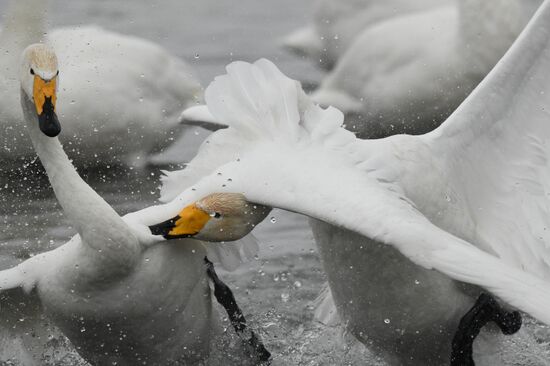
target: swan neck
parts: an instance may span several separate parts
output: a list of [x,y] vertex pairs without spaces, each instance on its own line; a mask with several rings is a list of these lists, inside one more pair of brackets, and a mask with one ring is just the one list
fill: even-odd
[[57,137],[47,137],[40,131],[33,104],[25,92],[21,89],[21,100],[25,122],[33,145],[47,174],[58,201],[67,217],[72,221],[85,244],[104,256],[109,256],[112,263],[118,257],[124,266],[130,266],[140,249],[136,238],[128,226],[109,204],[102,199],[79,175],[64,151]]

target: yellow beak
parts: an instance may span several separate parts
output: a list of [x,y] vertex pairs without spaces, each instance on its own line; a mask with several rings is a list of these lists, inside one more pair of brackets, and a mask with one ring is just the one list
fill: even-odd
[[33,97],[37,113],[39,115],[43,114],[45,102],[49,97],[49,99],[55,112],[56,98],[56,86],[57,76],[48,81],[43,80],[42,78],[37,75],[34,76],[33,93]]
[[50,137],[56,137],[61,131],[61,127],[55,111],[56,99],[56,88],[57,76],[48,81],[44,80],[35,74],[34,78],[33,91],[33,99],[38,117],[40,130],[46,135]]
[[199,233],[210,219],[211,218],[209,214],[194,204],[191,204],[183,209],[179,214],[179,215],[171,219],[149,227],[151,231],[154,235],[161,235],[168,239],[191,237]]

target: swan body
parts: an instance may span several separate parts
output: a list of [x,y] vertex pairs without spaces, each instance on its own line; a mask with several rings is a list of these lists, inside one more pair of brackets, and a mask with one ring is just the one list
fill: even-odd
[[307,57],[317,65],[328,70],[332,69],[342,55],[360,32],[378,22],[407,13],[411,13],[441,6],[449,3],[449,1],[425,0],[420,1],[392,0],[388,1],[366,0],[348,0],[344,1],[330,0],[321,0],[316,4],[312,23],[289,34],[283,41],[283,46],[296,54]]
[[428,132],[443,122],[475,87],[502,56],[527,22],[538,4],[531,1],[508,1],[500,0],[488,1],[468,0],[453,3],[419,12],[398,16],[376,24],[362,31],[354,40],[336,66],[327,76],[313,95],[313,99],[323,105],[333,105],[347,114],[347,127],[363,138],[377,138],[399,133],[418,134]]
[[[446,364],[449,359],[452,336],[461,317],[472,305],[483,287],[509,304],[548,324],[550,303],[548,233],[550,202],[547,197],[550,170],[547,159],[550,134],[547,111],[550,105],[547,70],[550,65],[550,2],[546,0],[513,46],[487,77],[442,126],[428,134],[419,136],[399,135],[377,140],[362,140],[341,127],[344,115],[334,108],[322,109],[311,102],[294,81],[284,77],[270,61],[260,60],[254,64],[234,63],[227,67],[227,75],[218,77],[206,90],[207,107],[196,107],[192,111],[229,127],[215,132],[186,170],[170,173],[165,179],[162,194],[166,204],[153,208],[170,216],[213,192],[240,193],[251,203],[282,208],[310,216],[331,291],[327,293],[322,305],[334,304],[342,321],[358,339],[371,345],[392,364]],[[523,332],[520,339],[527,357],[537,364],[536,344]],[[491,329],[484,338],[487,353],[499,339]],[[198,180],[189,175],[196,169],[212,172]],[[199,233],[204,241],[211,235],[206,226]],[[181,192],[179,185],[191,184],[192,189]]]
[[177,116],[182,109],[202,100],[202,89],[193,72],[184,62],[150,41],[109,31],[95,26],[70,27],[55,29],[46,33],[42,26],[44,5],[35,3],[37,10],[32,7],[33,2],[16,2],[13,19],[9,19],[0,36],[0,48],[4,54],[14,55],[1,62],[0,77],[6,81],[0,102],[0,119],[6,133],[2,133],[0,155],[4,161],[32,157],[34,153],[23,126],[20,108],[14,108],[18,92],[17,72],[19,61],[18,56],[27,45],[42,40],[53,47],[59,57],[64,77],[60,103],[59,115],[71,120],[61,138],[76,165],[99,165],[119,163],[141,166],[145,164],[148,153],[166,146],[169,140],[173,140],[178,130]]
[[[156,240],[147,227],[126,217],[121,217],[79,177],[56,136],[62,130],[56,115],[58,79],[63,77],[63,69],[58,69],[55,52],[48,46],[38,44],[27,47],[23,55],[23,62],[20,73],[23,116],[33,145],[45,168],[57,198],[65,213],[73,222],[78,233],[67,243],[51,251],[36,255],[14,267],[0,272],[0,282],[3,309],[8,309],[12,301],[18,301],[20,309],[32,309],[19,324],[16,320],[9,328],[9,332],[26,329],[25,319],[36,319],[34,312],[41,312],[70,339],[82,357],[94,365],[116,364],[120,365],[186,363],[195,363],[205,359],[210,352],[210,340],[223,334],[217,310],[213,307],[203,259],[207,253],[203,243],[192,239],[184,239],[176,245],[167,245]],[[30,343],[36,347],[36,340],[22,332],[17,335],[23,344]],[[2,324],[10,324],[9,313],[3,312]],[[239,252],[233,245],[228,245],[224,252]],[[39,361],[31,355],[25,355],[37,365]],[[25,303],[38,304],[34,307],[20,305]],[[216,259],[224,259],[222,250]],[[3,347],[2,353],[9,352],[8,347]]]

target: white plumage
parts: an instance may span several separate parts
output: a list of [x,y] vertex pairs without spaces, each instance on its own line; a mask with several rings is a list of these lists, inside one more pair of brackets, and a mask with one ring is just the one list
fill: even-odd
[[[34,78],[57,74],[57,62],[50,62],[46,71],[33,60],[46,54],[52,61],[53,52],[43,45],[33,45],[25,51],[21,73],[21,94],[24,118],[34,146],[45,168],[58,201],[78,232],[69,242],[51,251],[38,254],[15,267],[0,272],[0,289],[2,293],[3,324],[9,327],[3,331],[13,334],[9,339],[2,339],[1,358],[10,357],[11,347],[18,348],[22,342],[27,352],[23,355],[26,364],[40,364],[41,349],[48,340],[47,333],[37,321],[43,313],[69,338],[82,357],[92,364],[102,365],[106,364],[133,365],[145,362],[152,365],[163,365],[174,362],[195,363],[205,359],[209,355],[211,339],[224,336],[217,311],[212,304],[210,290],[203,259],[207,254],[229,266],[234,266],[245,255],[254,256],[255,242],[249,238],[242,244],[229,244],[212,251],[199,241],[185,239],[166,244],[159,244],[147,227],[131,219],[132,215],[121,217],[79,177],[56,137],[47,137],[39,128],[38,117],[33,100],[28,94],[28,90],[33,91]],[[14,320],[5,310],[15,305],[23,320]]]
[[443,6],[430,8],[420,12],[403,14],[375,24],[359,33],[332,71],[327,76],[313,95],[314,100],[323,105],[332,105],[342,110],[347,116],[346,126],[364,138],[377,138],[399,133],[419,134],[428,132],[445,120],[491,69],[512,43],[527,22],[538,5],[538,1],[508,0],[467,0],[448,3]]
[[34,153],[23,126],[21,113],[18,107],[18,83],[17,72],[20,54],[27,45],[39,41],[46,35],[44,42],[53,46],[59,57],[64,90],[60,95],[60,105],[59,114],[72,122],[64,126],[65,131],[62,138],[68,152],[76,165],[101,165],[119,163],[141,166],[145,164],[148,153],[165,146],[178,135],[180,128],[177,122],[177,117],[181,110],[202,100],[202,89],[194,73],[185,62],[150,41],[109,31],[95,26],[71,27],[51,30],[47,34],[43,26],[45,6],[42,1],[14,2],[0,37],[0,51],[8,56],[0,61],[0,77],[4,86],[0,92],[0,121],[4,132],[0,138],[0,158],[7,160],[32,157]]
[[326,69],[332,69],[342,55],[361,31],[379,22],[406,14],[446,5],[450,0],[422,0],[418,1],[396,0],[321,0],[316,3],[312,23],[289,34],[283,41],[284,46],[297,54],[306,56],[317,65]]
[[[444,124],[432,133],[420,136],[399,135],[379,140],[361,140],[341,127],[343,116],[337,109],[324,110],[314,105],[291,80],[278,73],[269,61],[261,60],[254,64],[234,63],[227,67],[228,75],[217,78],[206,91],[207,108],[212,120],[230,127],[212,134],[189,167],[212,173],[199,181],[188,176],[185,170],[167,175],[162,198],[170,202],[155,209],[166,211],[166,219],[190,203],[213,192],[236,192],[244,194],[249,201],[302,213],[314,218],[313,228],[338,312],[353,334],[396,362],[426,364],[448,360],[451,338],[459,319],[471,306],[481,287],[545,323],[550,324],[549,244],[550,200],[548,153],[550,144],[549,109],[550,25],[550,2],[546,1],[510,50],[489,75]],[[194,187],[178,195],[175,189],[180,182]]]

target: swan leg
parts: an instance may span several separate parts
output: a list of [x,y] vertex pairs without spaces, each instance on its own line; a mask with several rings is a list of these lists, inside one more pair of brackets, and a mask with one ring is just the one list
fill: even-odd
[[215,271],[213,263],[209,261],[206,256],[204,259],[207,269],[207,274],[214,286],[214,295],[219,303],[223,306],[227,313],[231,323],[239,337],[248,345],[251,346],[254,351],[257,355],[260,361],[268,361],[271,355],[269,351],[264,346],[259,336],[253,331],[247,328],[245,317],[237,304],[234,296],[230,288],[220,279]]
[[451,362],[451,366],[475,366],[472,356],[472,351],[473,343],[480,331],[487,323],[491,321],[495,322],[504,335],[512,335],[520,329],[522,322],[521,314],[518,311],[508,312],[499,305],[495,298],[488,294],[484,293],[479,296],[473,307],[461,319],[459,325],[452,342]]

